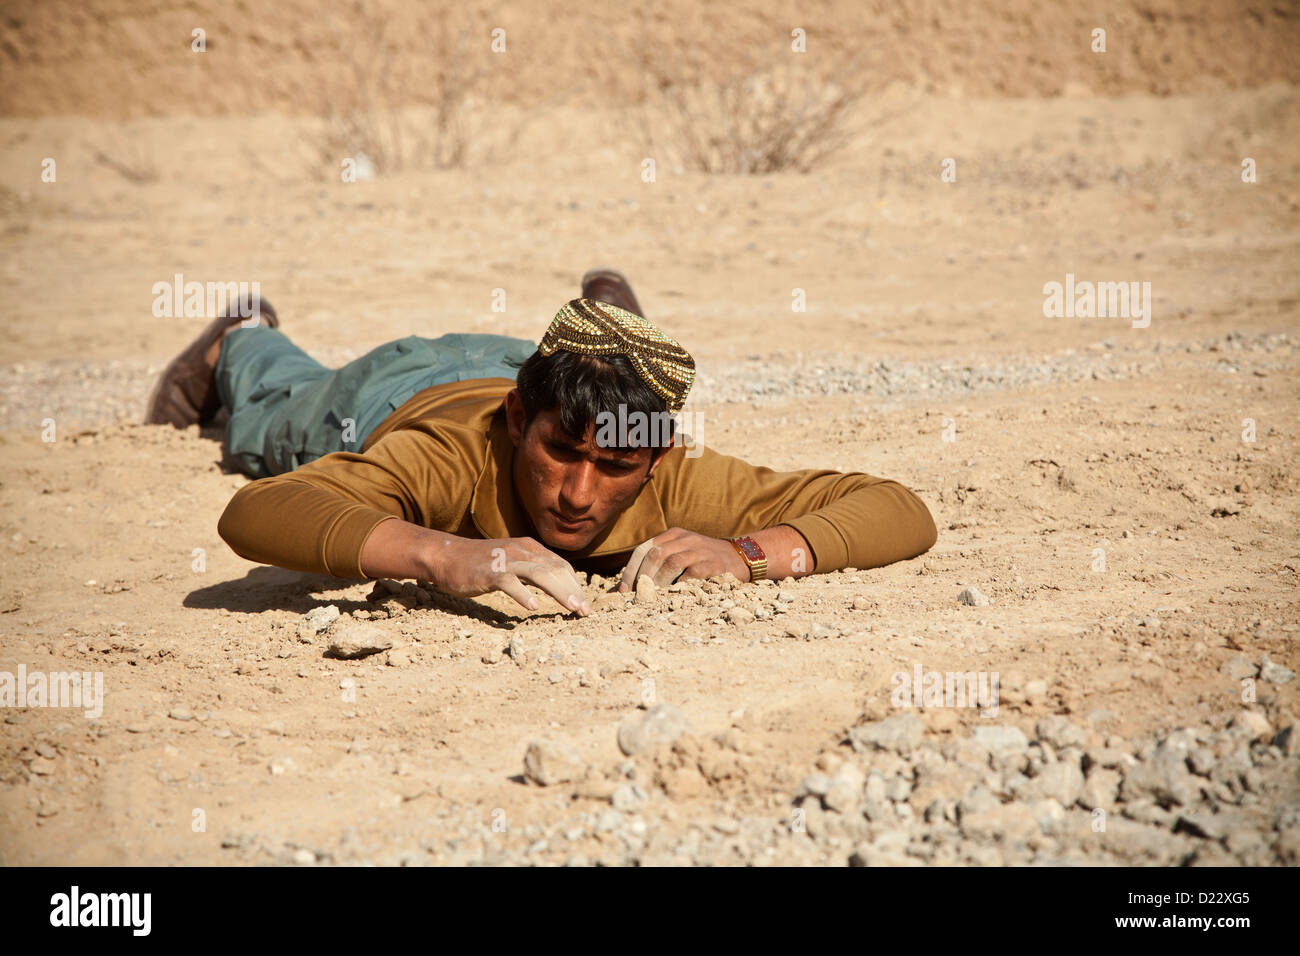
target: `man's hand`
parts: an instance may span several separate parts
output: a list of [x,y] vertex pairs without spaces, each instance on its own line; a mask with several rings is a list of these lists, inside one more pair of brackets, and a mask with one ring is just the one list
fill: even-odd
[[730,540],[713,538],[679,528],[674,527],[641,544],[632,552],[618,589],[622,593],[634,588],[639,575],[649,575],[658,586],[666,586],[679,579],[706,578],[730,572],[741,581],[748,581],[750,577],[749,567]]
[[496,590],[506,593],[527,609],[536,610],[541,605],[523,582],[532,583],[550,595],[562,606],[585,616],[592,612],[572,565],[531,537],[496,539],[473,539],[453,537],[444,545],[436,576],[430,581],[442,592],[463,597],[471,597]]
[[498,589],[532,611],[541,606],[524,582],[532,583],[554,598],[560,605],[585,616],[592,612],[571,564],[533,538],[470,539],[396,520],[387,520],[376,526],[363,545],[360,562],[363,573],[373,577],[417,578],[429,581],[440,591],[460,597],[473,597]]

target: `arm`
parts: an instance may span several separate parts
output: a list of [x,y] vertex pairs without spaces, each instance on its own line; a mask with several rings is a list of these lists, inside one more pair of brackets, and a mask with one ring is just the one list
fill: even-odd
[[717,539],[746,534],[753,536],[768,555],[770,576],[776,578],[780,572],[821,573],[847,567],[869,569],[917,556],[934,545],[938,533],[928,508],[915,494],[897,482],[865,474],[813,469],[779,472],[703,447],[698,458],[681,458],[659,491],[667,522]]
[[432,543],[451,536],[444,529],[458,529],[473,489],[471,475],[477,472],[472,443],[461,439],[455,429],[414,427],[391,433],[363,454],[334,453],[303,466],[292,473],[258,480],[240,489],[231,500],[219,522],[218,532],[236,553],[250,560],[295,570],[357,578],[403,570],[426,572]]

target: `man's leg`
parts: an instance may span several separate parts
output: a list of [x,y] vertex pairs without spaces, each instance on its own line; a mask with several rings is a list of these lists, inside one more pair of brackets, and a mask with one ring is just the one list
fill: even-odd
[[230,454],[244,472],[254,477],[284,473],[332,452],[359,451],[368,435],[416,392],[435,385],[473,378],[514,377],[516,370],[504,364],[506,358],[527,358],[537,347],[528,340],[483,334],[450,334],[434,339],[413,336],[387,343],[334,371],[324,368],[275,329],[234,330],[226,339],[217,363],[216,380],[222,404],[229,410],[228,441]]

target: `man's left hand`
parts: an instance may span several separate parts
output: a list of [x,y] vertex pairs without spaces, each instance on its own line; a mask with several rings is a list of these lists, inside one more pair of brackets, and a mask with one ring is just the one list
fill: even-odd
[[657,586],[666,586],[680,579],[702,579],[730,572],[741,581],[748,581],[751,577],[749,567],[733,544],[727,539],[712,538],[680,528],[674,527],[639,545],[633,552],[624,571],[618,590],[623,593],[633,590],[639,575],[649,575]]

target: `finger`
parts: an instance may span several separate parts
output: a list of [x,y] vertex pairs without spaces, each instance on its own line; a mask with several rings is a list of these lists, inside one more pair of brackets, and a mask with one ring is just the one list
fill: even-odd
[[516,575],[507,573],[500,580],[497,585],[498,589],[515,599],[520,605],[529,610],[536,610],[540,609],[540,603],[537,599],[520,580]]
[[591,613],[592,609],[577,578],[569,570],[533,562],[526,561],[511,563],[510,570],[522,579],[530,581],[548,594],[562,606],[585,616]]
[[624,592],[634,589],[645,555],[654,545],[653,538],[642,543],[632,552],[619,585],[619,590]]

